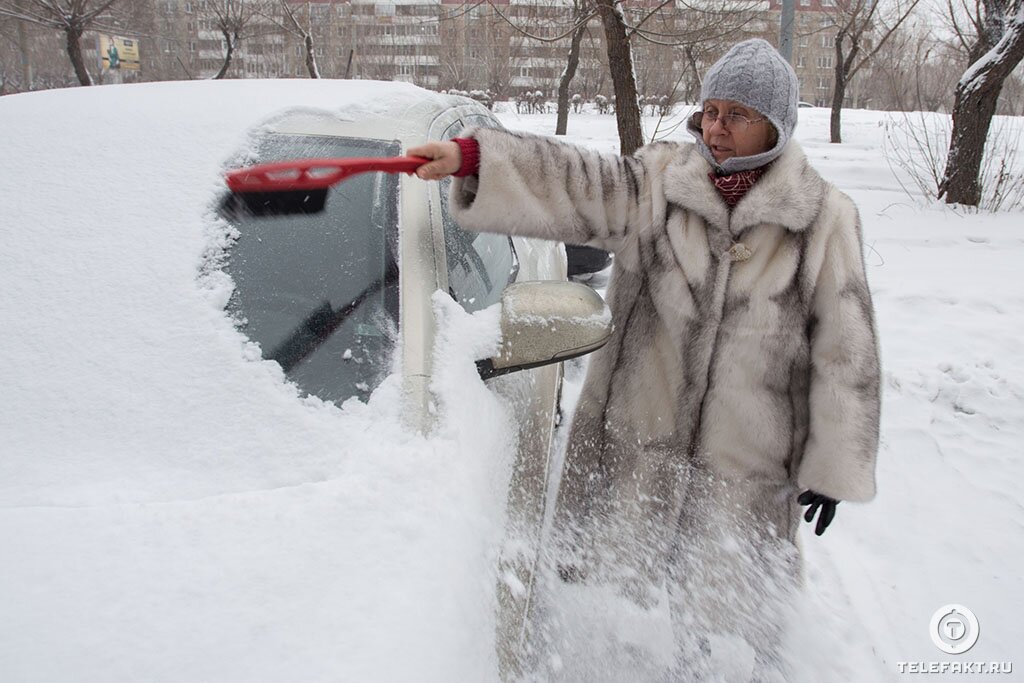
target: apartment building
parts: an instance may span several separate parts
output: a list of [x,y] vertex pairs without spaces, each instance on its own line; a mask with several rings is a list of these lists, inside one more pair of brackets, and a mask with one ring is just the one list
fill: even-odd
[[[489,90],[502,98],[539,90],[552,97],[567,61],[574,8],[569,0],[499,0],[486,4],[465,0],[341,0],[297,1],[288,3],[299,24],[312,35],[318,69],[323,77],[404,80],[432,89]],[[143,40],[144,80],[175,78],[211,78],[221,70],[227,49],[214,0],[158,0],[151,22],[158,40]],[[302,36],[290,28],[290,22],[280,13],[278,17],[254,16],[248,21],[235,50],[227,77],[308,77]],[[589,99],[600,93],[610,95],[603,27],[595,16],[584,37],[572,91]],[[685,61],[673,51],[642,45],[635,50],[640,93],[665,94],[676,80],[675,74]],[[627,0],[624,4],[627,16],[638,17],[659,4],[654,0]]]
[[[537,90],[552,98],[566,63],[575,13],[571,0],[497,0],[481,4],[473,0],[287,0],[294,24],[280,4],[232,3],[243,11],[227,18],[239,29],[226,78],[309,77],[302,31],[310,33],[318,69],[322,77],[403,80],[433,89],[489,90],[502,99]],[[781,0],[706,0],[703,12],[695,4],[662,6],[658,0],[624,0],[622,7],[629,25],[641,25],[647,33],[633,37],[634,70],[640,95],[667,96],[676,101],[696,99],[702,72],[734,42],[756,35],[777,43]],[[225,3],[214,0],[145,0],[131,4],[132,14],[124,19],[126,37],[137,29],[141,68],[137,73],[103,73],[94,34],[83,36],[85,56],[98,81],[212,78],[222,70],[228,46],[223,32]],[[836,0],[797,0],[793,60],[801,85],[801,99],[823,106],[830,104],[833,80]],[[580,62],[571,90],[589,100],[599,93],[611,97],[603,26],[596,15],[590,21],[582,42]],[[59,33],[33,30],[37,42],[30,58],[70,69],[60,49]],[[848,87],[850,104],[859,104],[857,82]],[[60,75],[47,74],[47,86],[59,85]],[[736,29],[721,30],[731,20]]]
[[[838,28],[836,23],[842,19],[841,9],[834,0],[796,0],[792,62],[800,82],[800,99],[818,106],[831,106],[834,80],[835,58],[835,41]],[[860,84],[860,79],[855,76],[847,88],[844,106],[863,106]],[[769,21],[775,27],[779,27],[782,7],[780,0],[770,0]],[[774,36],[769,37],[772,43],[778,45],[778,28]],[[864,49],[870,49],[871,42],[869,37],[864,44]]]

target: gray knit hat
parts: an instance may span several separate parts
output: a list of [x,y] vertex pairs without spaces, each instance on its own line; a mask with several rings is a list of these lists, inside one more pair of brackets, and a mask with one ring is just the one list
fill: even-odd
[[757,155],[729,158],[719,166],[708,147],[704,144],[701,129],[690,123],[687,128],[697,139],[697,146],[702,154],[721,175],[760,167],[777,158],[791,138],[797,122],[799,82],[793,68],[771,44],[762,39],[751,39],[736,44],[708,70],[704,78],[700,96],[702,104],[709,99],[734,100],[759,112],[771,122],[778,134],[778,142],[772,149]]

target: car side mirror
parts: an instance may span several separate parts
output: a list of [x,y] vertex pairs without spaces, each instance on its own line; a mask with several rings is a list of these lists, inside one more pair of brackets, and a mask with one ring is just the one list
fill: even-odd
[[495,357],[476,362],[482,379],[563,361],[595,351],[607,343],[612,331],[611,313],[601,298],[591,287],[569,282],[538,281],[512,284],[503,291],[501,303],[501,320],[502,340],[501,349]]

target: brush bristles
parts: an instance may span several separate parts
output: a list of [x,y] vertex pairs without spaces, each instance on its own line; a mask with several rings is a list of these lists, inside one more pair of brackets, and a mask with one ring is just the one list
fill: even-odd
[[308,190],[265,192],[237,192],[232,195],[233,199],[231,203],[235,209],[242,208],[249,214],[256,216],[292,215],[310,214],[322,212],[325,208],[328,190]]

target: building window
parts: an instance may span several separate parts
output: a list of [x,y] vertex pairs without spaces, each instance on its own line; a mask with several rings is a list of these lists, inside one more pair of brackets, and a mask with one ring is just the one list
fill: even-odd
[[835,36],[827,35],[821,35],[821,46],[824,48],[835,48]]
[[817,64],[818,68],[832,68],[833,64],[833,60],[832,56],[819,56],[817,59]]
[[186,14],[190,14],[193,12],[193,8],[191,2],[186,2],[185,5],[185,12]]
[[797,57],[797,62],[796,66],[799,67],[805,67],[806,65],[806,60],[805,56],[801,55]]

